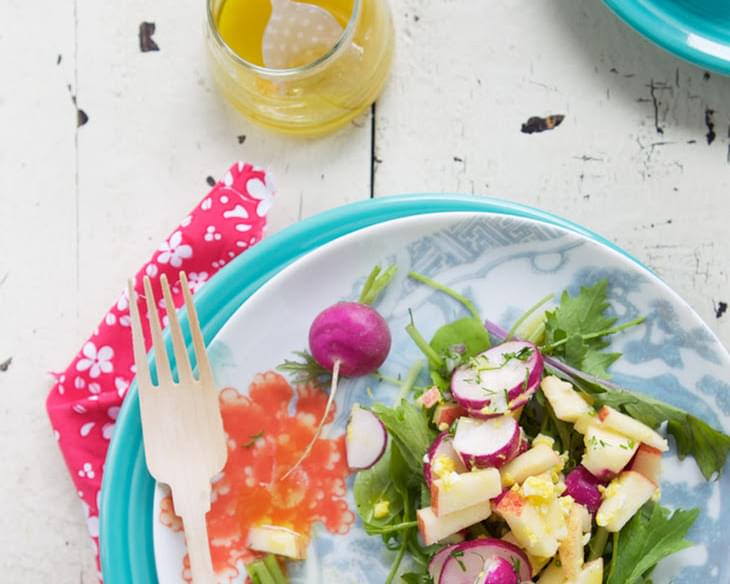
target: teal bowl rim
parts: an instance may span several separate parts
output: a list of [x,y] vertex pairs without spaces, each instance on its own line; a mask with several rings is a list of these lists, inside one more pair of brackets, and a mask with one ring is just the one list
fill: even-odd
[[[206,343],[210,341],[239,307],[263,284],[293,261],[326,243],[347,234],[378,223],[413,215],[447,212],[489,212],[528,218],[565,228],[599,242],[617,251],[647,271],[652,271],[635,258],[605,238],[573,222],[532,207],[491,197],[480,197],[457,194],[413,194],[384,197],[355,202],[322,213],[294,224],[264,240],[226,266],[196,295],[195,301]],[[157,583],[153,541],[152,510],[155,482],[147,470],[142,442],[136,381],[131,385],[118,417],[106,460],[100,498],[100,553],[103,579],[108,584]]]
[[[605,4],[623,21],[658,46],[689,62],[706,69],[730,76],[730,57],[725,59],[689,45],[687,41],[687,34],[692,33],[713,43],[724,44],[718,39],[713,38],[700,28],[693,28],[679,17],[671,22],[658,18],[656,13],[652,11],[646,1],[632,0],[604,0]],[[730,34],[727,45],[730,56]]]

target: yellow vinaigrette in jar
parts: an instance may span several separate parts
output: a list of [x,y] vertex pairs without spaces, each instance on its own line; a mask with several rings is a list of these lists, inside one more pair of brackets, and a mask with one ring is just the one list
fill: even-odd
[[331,131],[347,123],[373,103],[385,84],[392,59],[394,40],[392,20],[386,0],[311,0],[307,3],[326,10],[342,28],[342,33],[332,45],[296,54],[286,68],[266,68],[263,50],[265,33],[272,14],[272,0],[208,0],[208,41],[214,78],[224,96],[240,111],[261,125],[291,134],[316,135]]

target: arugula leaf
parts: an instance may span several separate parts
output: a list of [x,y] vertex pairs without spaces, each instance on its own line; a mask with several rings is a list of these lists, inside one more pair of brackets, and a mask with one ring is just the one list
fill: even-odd
[[730,451],[730,436],[712,427],[702,420],[676,407],[639,393],[597,383],[580,376],[578,371],[568,374],[549,366],[545,366],[549,372],[566,379],[592,398],[595,407],[606,405],[618,410],[655,429],[667,421],[667,430],[676,440],[678,455],[681,460],[688,455],[693,457],[706,480],[710,480],[722,471]]
[[[389,447],[379,461],[369,469],[358,472],[355,479],[353,491],[356,506],[367,531],[369,527],[379,528],[389,524],[403,511],[403,499],[391,475],[391,451]],[[378,519],[374,518],[374,508],[376,504],[383,501],[388,501],[389,505],[388,516]]]
[[610,327],[616,322],[616,318],[604,316],[605,311],[610,307],[607,298],[608,279],[601,279],[592,286],[580,288],[580,293],[571,297],[566,289],[561,295],[559,307],[546,313],[548,325],[546,333],[550,339],[557,331],[563,330],[568,337],[573,333],[585,334],[601,331]]
[[405,464],[411,474],[422,479],[422,464],[423,458],[436,435],[430,427],[426,410],[408,401],[402,400],[397,406],[391,408],[379,403],[373,405],[372,410],[385,426],[393,442],[398,448]]
[[490,339],[482,320],[466,317],[447,324],[439,328],[433,336],[429,344],[434,350],[445,358],[453,352],[453,348],[461,345],[464,349],[462,354],[466,359],[487,350],[490,346]]
[[658,504],[649,502],[639,511],[620,532],[614,542],[612,557],[608,574],[607,584],[635,584],[644,582],[644,576],[650,572],[661,559],[691,546],[692,542],[684,539],[699,513],[699,509],[670,511]]
[[609,304],[607,297],[608,280],[602,279],[589,287],[582,287],[577,295],[571,296],[566,290],[561,294],[559,307],[545,313],[545,332],[543,350],[562,359],[567,363],[590,374],[604,378],[610,378],[607,368],[620,357],[620,353],[603,351],[608,345],[604,337],[644,322],[642,317],[614,327],[617,319],[606,314]]
[[617,352],[606,352],[590,351],[584,358],[582,366],[583,370],[598,377],[607,379],[611,377],[611,375],[607,370],[611,365],[621,357],[621,353]]

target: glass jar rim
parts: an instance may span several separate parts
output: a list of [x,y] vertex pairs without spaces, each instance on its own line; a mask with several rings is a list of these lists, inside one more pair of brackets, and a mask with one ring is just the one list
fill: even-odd
[[346,25],[337,41],[322,55],[309,63],[296,67],[278,69],[255,64],[243,58],[234,51],[221,35],[216,24],[216,14],[214,14],[214,4],[216,0],[206,0],[207,23],[209,31],[216,43],[229,57],[240,65],[262,76],[281,78],[296,76],[309,72],[334,59],[343,47],[348,43],[354,32],[361,6],[362,0],[353,0],[352,12]]

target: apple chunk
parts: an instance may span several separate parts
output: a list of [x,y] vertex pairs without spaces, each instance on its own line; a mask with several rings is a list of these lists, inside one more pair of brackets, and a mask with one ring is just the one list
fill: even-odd
[[655,483],[636,471],[624,471],[608,485],[604,493],[604,499],[596,514],[596,524],[605,528],[610,532],[618,532],[653,495],[657,487]]
[[560,541],[559,552],[559,557],[565,576],[570,580],[576,579],[582,567],[584,558],[583,531],[583,522],[584,516],[580,509],[584,509],[580,504],[572,503],[567,519],[567,536]]
[[567,581],[562,568],[555,560],[540,574],[537,584],[565,584]]
[[436,516],[440,517],[489,500],[501,493],[501,481],[499,471],[493,467],[481,470],[469,472],[460,474],[453,472],[433,481],[431,489],[432,505],[433,511]]
[[661,473],[661,452],[654,448],[643,443],[637,451],[630,465],[629,469],[638,472],[655,483],[659,485]]
[[541,383],[541,387],[557,418],[564,421],[573,423],[581,416],[589,413],[591,409],[589,405],[581,395],[573,389],[571,384],[562,380],[555,376],[546,376]]
[[417,510],[417,517],[420,535],[425,545],[432,545],[465,528],[487,519],[491,513],[491,506],[489,500],[447,515],[436,516],[431,506]]
[[635,441],[644,443],[663,452],[668,451],[668,445],[667,440],[651,428],[643,423],[608,406],[603,406],[598,413],[598,417],[601,421],[602,425],[635,440]]
[[[535,556],[526,551],[525,554],[526,555],[530,564],[533,574],[539,573],[542,569],[552,559],[549,557]],[[501,539],[518,547],[522,547],[512,533],[513,532],[507,532]]]
[[621,434],[600,425],[590,425],[584,436],[585,450],[581,464],[595,476],[602,480],[610,479],[622,470],[629,462],[638,448],[638,442]]
[[507,523],[519,545],[532,555],[546,557],[554,556],[558,549],[558,541],[554,534],[555,530],[549,525],[540,509],[533,505],[516,491],[508,491],[500,500],[495,509]]
[[571,584],[602,584],[603,580],[603,558],[598,558],[598,559],[585,563],[579,575]]
[[536,584],[602,584],[603,580],[603,559],[599,558],[585,563],[576,578],[572,580],[566,578],[563,568],[553,561],[541,574]]
[[300,560],[305,558],[308,544],[308,539],[303,535],[284,527],[269,525],[262,525],[264,526],[252,527],[249,531],[248,544],[249,548],[256,551],[270,553]]
[[541,474],[550,470],[561,462],[560,456],[549,446],[545,444],[538,444],[509,462],[501,468],[501,475],[502,485],[506,488],[511,486],[516,483],[519,484],[529,477]]

